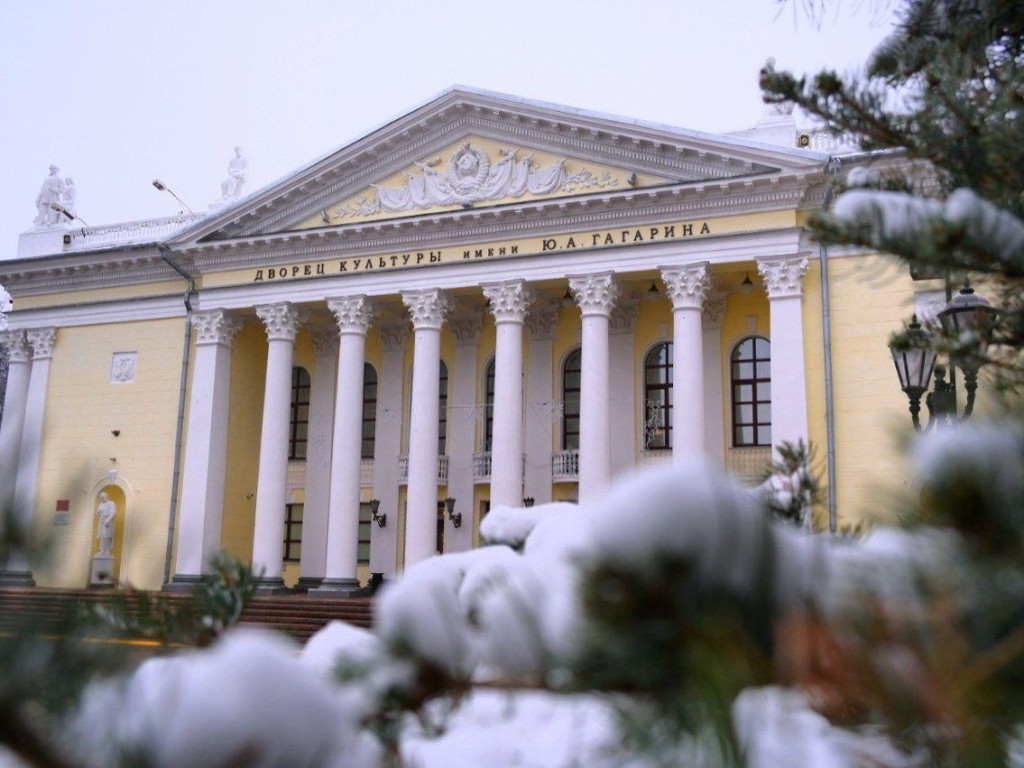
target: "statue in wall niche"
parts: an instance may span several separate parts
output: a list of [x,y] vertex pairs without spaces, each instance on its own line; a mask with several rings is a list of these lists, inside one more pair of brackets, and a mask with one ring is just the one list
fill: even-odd
[[99,494],[99,501],[96,512],[99,520],[97,536],[100,546],[99,555],[110,555],[112,551],[115,527],[116,507],[107,494],[104,492]]
[[236,199],[240,197],[245,180],[247,171],[247,160],[242,154],[241,147],[235,147],[235,156],[229,161],[228,170],[228,178],[222,182],[222,198],[226,200],[229,199]]
[[52,164],[49,169],[49,175],[44,181],[35,202],[37,209],[37,215],[34,220],[34,224],[38,227],[47,227],[61,224],[62,214],[50,206],[54,203],[62,204],[65,187],[65,181],[59,177],[59,168]]

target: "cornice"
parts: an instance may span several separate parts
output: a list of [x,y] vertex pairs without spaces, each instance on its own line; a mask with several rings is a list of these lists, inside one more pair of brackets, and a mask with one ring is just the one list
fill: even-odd
[[[164,262],[156,248],[147,248],[143,250],[128,249],[0,262],[0,281],[14,298],[41,295],[61,292],[151,283],[169,280],[181,280],[180,276]],[[192,268],[191,259],[186,257],[189,262],[186,268]]]
[[459,246],[504,239],[622,225],[644,225],[685,218],[711,218],[799,208],[805,201],[807,181],[805,177],[771,178],[696,184],[656,189],[517,204],[354,225],[247,238],[226,242],[197,244],[186,251],[199,273],[268,265],[281,261],[310,260]]

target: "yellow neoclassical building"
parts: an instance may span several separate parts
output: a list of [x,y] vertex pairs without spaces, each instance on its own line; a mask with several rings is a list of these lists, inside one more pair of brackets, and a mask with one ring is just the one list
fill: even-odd
[[[83,229],[46,219],[22,236],[17,256],[0,262],[0,281],[14,298],[3,341],[11,360],[0,439],[0,502],[48,543],[49,557],[35,564],[14,554],[3,566],[0,582],[63,586],[119,583],[151,588],[194,584],[212,553],[225,549],[263,569],[266,589],[295,586],[344,595],[374,572],[389,575],[438,551],[466,550],[479,542],[479,521],[491,506],[595,499],[622,473],[698,455],[751,483],[767,468],[775,443],[809,439],[830,492],[814,523],[824,529],[878,511],[878,489],[904,483],[897,442],[909,424],[885,341],[915,309],[924,315],[941,298],[937,282],[917,282],[891,260],[850,250],[824,249],[808,239],[801,224],[824,203],[830,177],[873,158],[797,132],[790,114],[769,112],[753,131],[712,135],[456,87],[267,187],[240,198],[245,158],[234,159],[222,203],[207,214]],[[117,509],[111,553],[103,561],[97,510],[104,492]]]

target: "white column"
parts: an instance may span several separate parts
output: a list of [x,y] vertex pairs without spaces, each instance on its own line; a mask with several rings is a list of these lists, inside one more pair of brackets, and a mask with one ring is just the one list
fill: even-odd
[[709,263],[702,262],[683,266],[662,267],[660,271],[673,307],[673,378],[672,449],[674,462],[693,456],[704,456],[705,416],[703,361],[702,304],[709,286]]
[[362,431],[362,400],[363,396],[366,335],[372,315],[371,303],[364,295],[328,298],[328,306],[336,318],[339,331],[339,350],[328,515],[328,529],[325,578],[320,587],[309,592],[320,595],[347,596],[359,588],[357,573]]
[[408,499],[405,529],[405,564],[407,568],[435,554],[438,489],[439,389],[440,361],[440,334],[447,308],[447,295],[438,288],[403,292],[401,296],[410,314],[414,329],[413,377],[410,421],[407,495]]
[[529,295],[524,281],[513,280],[484,286],[483,291],[495,320],[496,330],[495,383],[490,501],[493,506],[501,505],[515,507],[522,506],[523,472],[523,325],[529,301]]
[[[9,367],[4,402],[3,420],[0,424],[0,535],[2,535],[7,511],[13,508],[20,447],[26,411],[31,363],[31,353],[24,330],[0,332],[0,343],[8,352]],[[0,584],[9,583],[6,568],[6,558],[0,560]],[[14,584],[22,580],[14,576]]]
[[299,587],[307,590],[319,586],[326,572],[329,497],[331,481],[331,464],[339,348],[338,330],[334,327],[320,327],[310,333],[315,359],[311,390],[302,532]]
[[702,313],[705,409],[705,433],[704,446],[709,462],[720,467],[725,467],[724,412],[724,388],[722,368],[721,337],[721,322],[726,306],[725,293],[713,290],[705,300]]
[[450,417],[448,421],[448,448],[449,462],[447,494],[458,502],[455,510],[463,514],[461,527],[455,528],[451,520],[445,519],[445,552],[465,551],[472,547],[474,528],[474,451],[479,409],[476,401],[479,376],[478,357],[479,339],[482,326],[482,314],[480,306],[463,304],[453,310],[448,320],[448,324],[455,338],[455,360],[450,399]]
[[379,513],[385,516],[385,526],[381,527],[375,523],[371,525],[370,572],[394,575],[396,570],[399,520],[398,499],[399,495],[398,458],[401,445],[405,342],[408,332],[407,322],[378,324],[377,329],[383,349],[382,363],[378,378],[378,394],[374,453],[373,494],[380,502]]
[[764,279],[770,302],[772,444],[777,446],[785,442],[794,444],[802,439],[806,445],[808,438],[808,428],[802,309],[802,279],[808,265],[808,257],[801,255],[786,258],[757,260],[758,270]]
[[192,323],[196,333],[194,362],[190,396],[189,417],[184,463],[175,574],[171,583],[189,586],[198,583],[206,571],[211,557],[219,550],[224,502],[232,339],[241,327],[241,320],[222,310],[193,313]]
[[[27,340],[32,349],[32,360],[18,460],[13,507],[13,520],[26,534],[30,533],[37,496],[39,471],[49,370],[56,333],[54,328],[27,330]],[[8,559],[5,581],[9,583],[13,580],[30,585],[35,585],[30,573],[27,550],[12,550]]]
[[610,468],[612,478],[635,469],[637,450],[635,399],[635,384],[637,369],[634,352],[635,342],[634,326],[639,312],[639,300],[634,296],[620,297],[610,316],[610,339],[609,343],[610,363],[610,430],[614,438],[610,443]]
[[293,345],[301,323],[300,312],[288,302],[256,307],[256,314],[263,321],[268,337],[268,352],[258,474],[252,567],[256,573],[263,572],[260,582],[262,591],[274,591],[284,587],[282,576],[290,413],[291,374],[293,359]]
[[581,504],[591,503],[600,498],[610,480],[610,469],[609,386],[609,317],[619,292],[613,272],[605,272],[581,276],[569,276],[569,285],[581,310],[582,320],[580,428],[579,500]]
[[525,322],[529,334],[527,388],[527,411],[525,423],[525,449],[527,457],[524,481],[524,495],[533,498],[537,504],[550,502],[552,498],[551,456],[555,415],[553,384],[553,333],[557,318],[558,303],[549,298],[543,301],[536,301],[527,316]]

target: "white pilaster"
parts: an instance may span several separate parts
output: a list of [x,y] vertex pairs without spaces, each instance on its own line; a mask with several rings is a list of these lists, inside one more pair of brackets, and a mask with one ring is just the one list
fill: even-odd
[[636,433],[635,388],[636,365],[634,357],[635,337],[634,329],[639,310],[639,302],[635,296],[620,296],[616,306],[610,316],[610,339],[609,343],[610,361],[610,430],[615,439],[610,442],[610,462],[611,476],[616,477],[635,468],[637,444]]
[[339,349],[339,334],[336,326],[319,328],[310,333],[315,361],[311,390],[302,533],[299,586],[306,589],[319,586],[326,572],[326,559],[328,528],[328,510],[331,479],[331,465]]
[[0,510],[10,510],[13,503],[19,451],[26,410],[31,362],[31,352],[24,330],[0,332],[0,345],[7,350],[9,362],[7,383],[4,401],[3,420],[0,424]]
[[523,325],[529,300],[525,283],[521,279],[483,286],[484,295],[488,299],[496,327],[495,386],[490,500],[492,505],[521,506],[523,495],[522,457],[524,444],[523,427]]
[[725,293],[713,290],[705,299],[702,312],[704,389],[705,397],[705,453],[710,463],[720,467],[725,467],[724,387],[722,370],[723,366],[721,350],[721,322],[726,306]]
[[704,416],[706,406],[704,401],[703,342],[701,315],[703,301],[709,286],[709,263],[702,262],[694,264],[661,268],[662,277],[673,308],[673,418],[672,441],[673,460],[678,461],[689,456],[703,456],[705,435]]
[[[8,352],[9,367],[4,402],[3,420],[0,424],[0,515],[13,508],[16,482],[19,463],[19,453],[26,412],[31,364],[31,352],[24,330],[0,332],[0,343]],[[0,585],[7,582],[6,561],[0,558]],[[2,528],[5,518],[0,516],[0,536],[3,532]]]
[[537,504],[550,502],[552,498],[552,482],[551,457],[555,416],[553,384],[553,333],[557,318],[558,302],[548,299],[535,301],[527,316],[525,322],[529,335],[527,387],[528,409],[525,422],[525,449],[527,456],[524,481],[524,495],[533,498]]
[[452,310],[447,322],[456,340],[454,373],[450,401],[451,416],[448,421],[448,448],[449,462],[447,495],[457,500],[457,508],[463,515],[461,527],[457,528],[446,517],[445,524],[445,552],[465,551],[471,548],[473,540],[473,503],[475,486],[473,464],[478,409],[476,403],[478,376],[478,352],[483,313],[478,305],[470,306],[463,305]]
[[581,310],[582,320],[580,428],[579,500],[582,505],[599,499],[610,479],[610,469],[609,386],[609,318],[618,294],[617,284],[613,272],[604,272],[581,276],[569,276],[569,285]]
[[176,566],[173,583],[187,585],[198,583],[206,570],[210,559],[219,549],[224,500],[232,340],[242,325],[240,319],[223,310],[193,313],[192,322],[196,335],[187,438],[184,460]]
[[261,583],[265,590],[283,588],[282,571],[290,413],[291,372],[293,360],[293,347],[302,319],[298,310],[288,302],[256,307],[256,314],[263,321],[268,337],[268,350],[257,487],[254,539],[252,564],[255,572],[263,572]]
[[[46,395],[51,357],[57,330],[53,328],[27,330],[27,341],[32,350],[32,361],[18,458],[13,507],[13,521],[26,535],[30,531],[37,498],[39,466],[45,413]],[[34,584],[30,571],[27,550],[14,550],[9,555],[4,582],[18,580],[26,584]]]
[[380,501],[379,513],[386,515],[386,526],[382,528],[375,523],[371,525],[370,572],[394,575],[396,570],[399,520],[398,500],[399,494],[398,457],[401,446],[405,343],[408,332],[407,322],[378,324],[377,328],[383,349],[381,370],[378,377],[378,394],[374,457],[373,496]]
[[347,595],[360,587],[356,575],[358,552],[358,529],[359,525],[362,406],[366,335],[372,315],[372,306],[364,295],[328,299],[328,307],[336,317],[340,338],[333,439],[328,517],[328,529],[325,577],[321,587],[310,591],[319,594]]
[[803,287],[802,280],[808,265],[808,258],[802,254],[791,257],[778,259],[758,259],[758,269],[764,280],[770,302],[772,443],[776,446],[786,442],[795,444],[799,440],[808,441],[806,379],[802,314]]
[[414,328],[413,376],[409,436],[409,452],[407,494],[408,499],[405,529],[405,564],[407,568],[435,554],[438,487],[437,479],[439,423],[440,332],[447,309],[447,296],[440,288],[401,292],[402,299],[409,311]]

